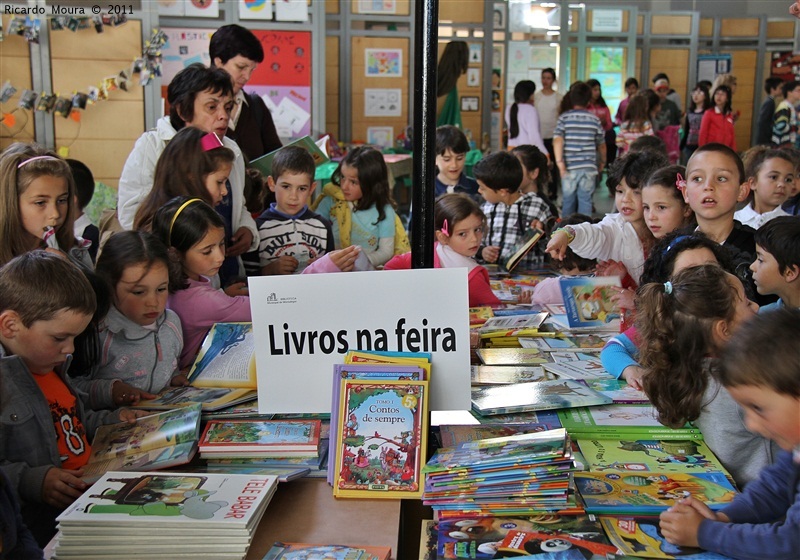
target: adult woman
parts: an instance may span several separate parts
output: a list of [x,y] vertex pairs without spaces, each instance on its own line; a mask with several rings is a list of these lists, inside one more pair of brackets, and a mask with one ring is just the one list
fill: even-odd
[[506,122],[509,131],[508,150],[521,145],[534,145],[546,154],[546,148],[542,140],[538,111],[534,106],[534,94],[536,89],[535,82],[528,80],[524,80],[517,83],[514,90],[514,102],[506,110]]
[[610,165],[615,159],[617,150],[616,143],[616,135],[614,131],[614,124],[611,117],[610,110],[602,96],[602,91],[600,82],[595,79],[590,79],[585,82],[592,88],[592,98],[587,108],[591,112],[600,119],[601,123],[605,132],[605,139],[607,155],[607,165]]
[[[549,155],[550,162],[554,162],[553,139],[553,134],[559,114],[559,108],[563,95],[552,88],[556,80],[556,74],[554,68],[544,68],[541,73],[541,80],[542,88],[534,93],[534,105],[536,106],[540,121],[540,130],[543,141]],[[556,165],[551,166],[551,180],[546,187],[551,199],[555,199],[560,185],[560,177]]]
[[445,47],[438,64],[437,71],[437,126],[447,125],[462,126],[459,100],[456,86],[459,78],[467,72],[469,60],[469,48],[467,43],[463,41],[450,41]]

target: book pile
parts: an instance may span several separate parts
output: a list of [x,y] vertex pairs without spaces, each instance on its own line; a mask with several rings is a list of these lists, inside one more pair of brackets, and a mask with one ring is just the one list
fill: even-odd
[[297,543],[290,543],[276,542],[261,560],[310,560],[314,559],[327,560],[390,560],[392,550],[388,547],[365,546],[355,547],[339,545],[328,545]]
[[330,456],[328,478],[336,497],[401,498],[419,498],[422,493],[422,468],[427,441],[430,367],[430,355],[394,353],[371,353],[354,351],[347,354],[344,365],[335,365],[333,373]]
[[576,504],[569,492],[571,474],[574,469],[569,438],[564,429],[558,429],[462,442],[453,447],[440,448],[423,469],[426,476],[423,503],[430,506],[442,516],[473,515],[526,515],[575,509]]
[[114,560],[212,557],[218,560],[240,560],[245,557],[255,531],[277,487],[277,478],[270,476],[252,475],[108,472],[103,476],[57,518],[59,531],[56,537],[54,559],[69,559]]
[[547,317],[547,313],[528,313],[501,316],[496,313],[494,317],[486,320],[478,329],[482,344],[486,347],[520,347],[519,338],[537,334],[541,325]]

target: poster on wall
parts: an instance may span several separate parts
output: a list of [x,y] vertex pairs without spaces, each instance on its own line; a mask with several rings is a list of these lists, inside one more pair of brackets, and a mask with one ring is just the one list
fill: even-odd
[[161,29],[167,36],[167,41],[162,50],[162,83],[163,97],[166,97],[166,87],[173,78],[179,71],[193,63],[200,63],[206,66],[210,65],[210,58],[208,52],[208,45],[214,29],[188,28],[170,28],[166,27]]
[[403,59],[403,53],[402,49],[383,49],[365,48],[365,77],[402,77]]
[[732,69],[732,56],[729,54],[713,54],[709,55],[698,55],[697,60],[697,81],[707,80],[713,83],[717,75],[731,73]]
[[366,88],[364,91],[364,116],[369,117],[402,117],[402,89]]
[[363,14],[395,14],[397,10],[397,5],[396,0],[358,0],[358,13]]
[[275,0],[275,17],[276,21],[284,21],[303,22],[308,21],[308,5],[306,0]]
[[272,20],[272,0],[239,0],[239,18],[243,20]]
[[623,10],[615,10],[591,9],[592,16],[591,19],[591,32],[607,32],[618,33],[622,32],[623,20]]
[[770,67],[770,73],[771,77],[776,77],[786,81],[800,80],[800,52],[773,52]]
[[367,128],[367,144],[383,148],[387,148],[392,147],[394,138],[393,127],[376,126]]
[[185,3],[185,17],[219,18],[219,5],[218,0],[187,0]]
[[185,15],[185,0],[158,0],[158,14],[161,16],[177,16],[181,17]]
[[625,56],[625,49],[620,47],[591,47],[589,58],[589,72],[624,72]]

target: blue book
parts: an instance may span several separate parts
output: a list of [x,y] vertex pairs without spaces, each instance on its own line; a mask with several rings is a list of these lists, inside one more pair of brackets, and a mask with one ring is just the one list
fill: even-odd
[[610,299],[616,292],[615,288],[621,287],[621,280],[617,277],[597,277],[579,276],[577,277],[561,277],[559,281],[566,311],[566,316],[570,329],[591,327],[597,329],[619,331],[619,323],[620,317],[618,308]]

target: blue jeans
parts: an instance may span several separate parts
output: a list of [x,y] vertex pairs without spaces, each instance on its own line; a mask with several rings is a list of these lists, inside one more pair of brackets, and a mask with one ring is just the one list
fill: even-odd
[[576,212],[592,216],[592,197],[596,186],[596,182],[598,173],[596,171],[582,170],[570,171],[562,178],[562,217],[565,217]]

